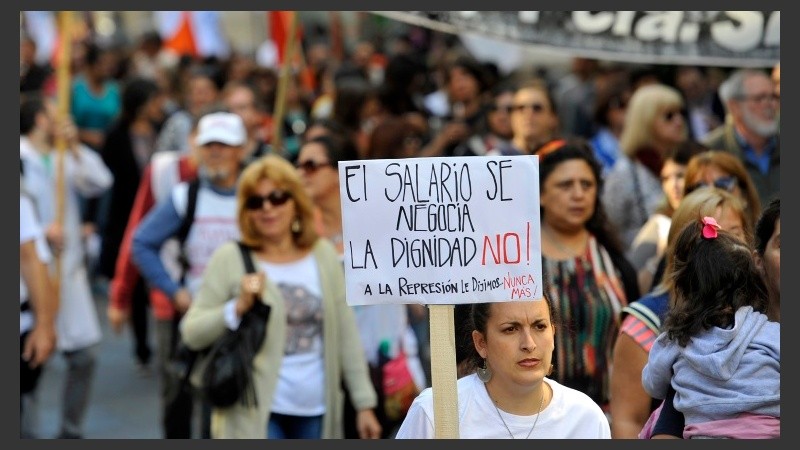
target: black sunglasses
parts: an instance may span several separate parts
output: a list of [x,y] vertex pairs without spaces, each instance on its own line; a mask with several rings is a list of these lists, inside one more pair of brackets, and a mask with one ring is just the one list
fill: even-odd
[[291,194],[287,191],[281,190],[274,190],[267,195],[263,196],[254,194],[248,197],[245,202],[245,207],[250,210],[257,210],[262,208],[265,201],[269,202],[273,206],[279,206],[284,204],[291,198]]
[[545,110],[545,106],[540,103],[534,103],[530,104],[517,104],[511,105],[511,111],[520,111],[524,109],[530,109],[536,113],[541,113]]
[[[724,190],[728,192],[732,192],[738,184],[738,178],[731,176],[726,176],[715,179],[711,185],[714,187]],[[705,182],[698,182],[692,186],[690,192],[702,187],[709,187],[710,185]]]
[[313,160],[307,160],[302,162],[298,161],[296,164],[296,168],[299,170],[304,171],[308,173],[314,173],[321,168],[327,166],[334,167],[330,162],[320,162]]
[[681,117],[682,119],[682,112],[678,110],[672,110],[668,111],[663,114],[663,119],[664,117],[665,121],[670,122],[677,117]]

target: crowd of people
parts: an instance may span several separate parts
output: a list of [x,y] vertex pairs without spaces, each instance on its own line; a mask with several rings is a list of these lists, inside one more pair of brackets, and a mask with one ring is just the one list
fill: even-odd
[[[36,438],[37,384],[54,352],[66,362],[58,438],[83,438],[102,334],[98,314],[105,314],[113,331],[133,333],[131,353],[141,373],[156,372],[160,390],[159,413],[163,438],[431,438],[435,436],[428,311],[423,305],[349,306],[345,297],[344,250],[338,163],[349,160],[500,155],[538,155],[543,300],[456,305],[455,317],[459,430],[462,438],[780,437],[780,68],[649,67],[575,58],[568,74],[559,76],[542,67],[503,73],[493,64],[474,59],[454,40],[432,30],[415,29],[382,45],[363,39],[341,55],[325,40],[301,42],[306,60],[281,80],[278,68],[262,66],[252,56],[158,58],[166,50],[157,35],[146,33],[134,48],[105,47],[90,35],[72,42],[68,114],[59,111],[54,67],[34,61],[36,41],[24,35],[21,40],[20,137],[20,251],[21,437]],[[271,306],[267,338],[253,360],[252,377],[257,406],[212,407],[174,363],[182,352],[202,350],[239,323],[256,300]],[[418,396],[402,416],[387,413],[380,365],[400,353],[406,356]],[[259,273],[246,272],[236,241],[248,247]],[[692,358],[716,360],[699,371]],[[97,297],[107,297],[107,311],[98,310]]]

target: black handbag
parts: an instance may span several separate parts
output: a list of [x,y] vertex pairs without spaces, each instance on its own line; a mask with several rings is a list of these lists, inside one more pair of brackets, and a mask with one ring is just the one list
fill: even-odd
[[[203,369],[201,390],[204,396],[212,406],[222,408],[231,406],[239,400],[243,406],[257,406],[257,398],[252,377],[252,365],[254,357],[263,344],[266,337],[266,330],[271,308],[262,302],[260,296],[256,296],[253,306],[243,317],[237,330],[229,330],[211,346],[206,357],[206,364]],[[255,273],[256,271],[247,246],[238,242],[247,273]]]

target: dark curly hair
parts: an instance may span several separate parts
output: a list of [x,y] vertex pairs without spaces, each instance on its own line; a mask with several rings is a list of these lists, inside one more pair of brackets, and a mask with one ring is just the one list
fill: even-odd
[[664,322],[664,328],[670,339],[685,347],[693,336],[712,327],[725,328],[733,324],[736,311],[743,306],[752,306],[754,310],[766,314],[769,303],[767,288],[756,265],[749,247],[733,235],[720,229],[716,238],[708,239],[702,236],[703,222],[693,220],[683,228],[675,241],[672,270],[668,276],[673,280],[670,288],[673,304]]
[[[597,184],[594,212],[585,225],[586,229],[591,232],[602,246],[613,256],[622,255],[622,246],[615,231],[607,218],[601,198],[603,179],[601,175],[601,166],[595,157],[591,146],[583,139],[574,138],[567,140],[555,142],[556,146],[550,151],[538,150],[539,159],[539,180],[540,188],[545,185],[547,179],[562,162],[578,159],[585,161],[590,167]],[[541,211],[543,217],[545,211]]]

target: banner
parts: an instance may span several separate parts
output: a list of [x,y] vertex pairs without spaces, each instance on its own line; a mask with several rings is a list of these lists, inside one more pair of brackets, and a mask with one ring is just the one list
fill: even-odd
[[345,278],[348,305],[387,304],[453,304],[542,299],[538,156],[489,156],[484,157],[451,157],[348,161],[339,162],[340,193],[342,200]]
[[634,63],[751,67],[770,67],[780,60],[780,11],[371,11],[373,13],[412,24],[454,34],[474,32],[519,43],[534,45],[573,56]]

